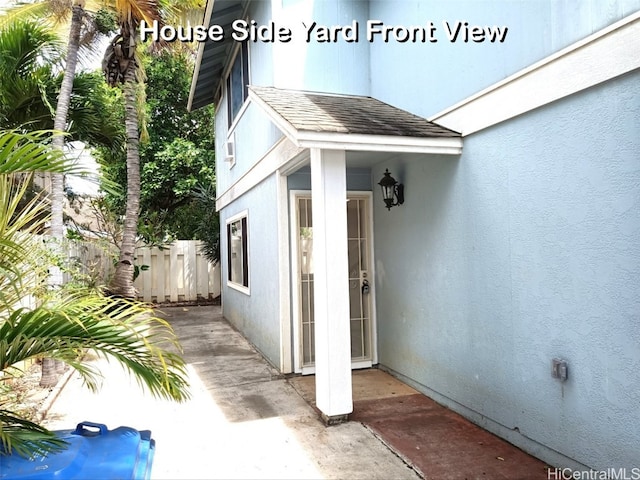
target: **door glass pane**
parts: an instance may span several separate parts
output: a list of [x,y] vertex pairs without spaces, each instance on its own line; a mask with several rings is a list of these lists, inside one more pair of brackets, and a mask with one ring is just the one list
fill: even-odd
[[303,364],[306,365],[313,364],[314,360],[313,351],[314,353],[313,345],[314,345],[312,337],[312,325],[306,322],[303,326],[303,345],[304,343],[303,352]]
[[306,204],[307,226],[311,227],[313,225],[312,206],[311,199],[307,199],[305,200]]
[[[366,358],[371,358],[371,322],[369,318],[363,319],[362,325],[363,351],[362,356]],[[365,304],[368,302],[364,302]]]
[[299,211],[299,225],[301,228],[310,226],[307,215],[306,200],[304,199],[300,199],[298,203]]
[[348,239],[355,239],[359,238],[359,220],[358,209],[359,201],[354,199],[350,199],[347,203],[347,217]]
[[359,240],[348,240],[348,250],[349,272],[349,278],[360,278],[360,257]]
[[361,287],[360,286],[360,281],[358,278],[349,280],[350,290],[349,294],[350,306],[350,318],[353,319],[355,318],[360,319],[362,316],[361,296],[359,291]]
[[364,357],[363,337],[362,335],[363,331],[362,327],[362,323],[360,319],[351,320],[350,324],[351,336],[351,355],[353,359],[358,359]]
[[364,200],[359,200],[359,218],[360,238],[367,238],[369,235],[369,230],[367,222],[368,222],[368,217],[367,202]]

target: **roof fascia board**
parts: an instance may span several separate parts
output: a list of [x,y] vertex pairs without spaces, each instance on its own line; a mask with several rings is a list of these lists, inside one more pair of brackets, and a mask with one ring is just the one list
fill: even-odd
[[429,120],[459,132],[464,136],[474,133],[514,117],[634,70],[640,68],[640,56],[635,53],[640,51],[640,10],[607,27],[522,70],[433,116]]
[[413,153],[431,153],[457,155],[462,153],[463,143],[461,137],[416,137],[356,134],[300,131],[297,137],[297,144],[306,148],[316,148],[358,151],[367,151]]
[[[191,111],[197,83],[199,76],[202,59],[204,52],[205,42],[201,42],[198,46],[197,56],[192,77],[191,86],[188,101],[187,107],[188,111]],[[211,15],[215,1],[216,0],[207,0],[205,11],[203,18],[203,26],[206,22],[210,22]]]
[[[189,112],[193,109],[197,90],[201,88],[198,83],[202,67],[211,64],[212,58],[207,58],[203,66],[204,53],[207,42],[201,42],[198,46],[198,48],[187,106]],[[245,18],[247,14],[249,6],[249,0],[245,0],[238,3],[238,5],[225,8],[219,12],[223,16],[232,18],[235,12],[241,12],[240,18]],[[214,8],[215,0],[207,0],[203,22],[203,26],[210,27]],[[222,82],[220,81],[215,87],[213,97],[213,102],[217,103],[218,95],[221,94]],[[225,32],[225,36],[229,35],[232,20],[228,24],[224,23]],[[235,51],[231,48],[226,51],[224,55],[227,57]],[[225,71],[229,65],[223,65]],[[220,78],[224,78],[223,74]]]

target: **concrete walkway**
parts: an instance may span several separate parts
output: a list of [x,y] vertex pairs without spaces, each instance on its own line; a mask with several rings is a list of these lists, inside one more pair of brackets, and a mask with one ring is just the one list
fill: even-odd
[[369,429],[357,421],[327,428],[320,420],[315,410],[301,397],[287,380],[283,378],[221,317],[220,307],[167,307],[162,314],[172,324],[183,346],[192,388],[192,399],[183,404],[157,400],[142,391],[119,366],[100,360],[93,361],[106,378],[98,395],[83,387],[79,376],[73,375],[49,410],[45,424],[50,429],[70,429],[82,421],[104,423],[111,429],[123,425],[142,430],[151,430],[156,443],[156,452],[152,473],[153,479],[252,479],[304,479],[327,478],[350,479],[414,479],[421,478]]

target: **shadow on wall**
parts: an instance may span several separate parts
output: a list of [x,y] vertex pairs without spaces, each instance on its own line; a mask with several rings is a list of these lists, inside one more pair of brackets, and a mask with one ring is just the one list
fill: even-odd
[[389,210],[385,209],[380,188],[374,188],[374,226],[376,273],[376,288],[379,362],[405,374],[407,364],[413,372],[426,369],[424,352],[426,337],[420,337],[429,329],[426,325],[437,312],[440,305],[452,303],[464,314],[467,308],[463,288],[453,288],[453,279],[465,278],[466,263],[462,254],[461,238],[465,236],[465,224],[459,177],[460,157],[433,155],[416,155],[400,160],[380,163],[373,168],[374,183],[381,177],[387,167],[397,181],[404,184],[404,204]]

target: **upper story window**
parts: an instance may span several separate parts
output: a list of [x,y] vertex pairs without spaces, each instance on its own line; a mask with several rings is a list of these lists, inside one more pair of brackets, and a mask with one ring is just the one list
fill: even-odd
[[226,81],[227,95],[228,119],[229,126],[231,126],[241,108],[248,96],[249,74],[248,49],[248,42],[241,43]]

